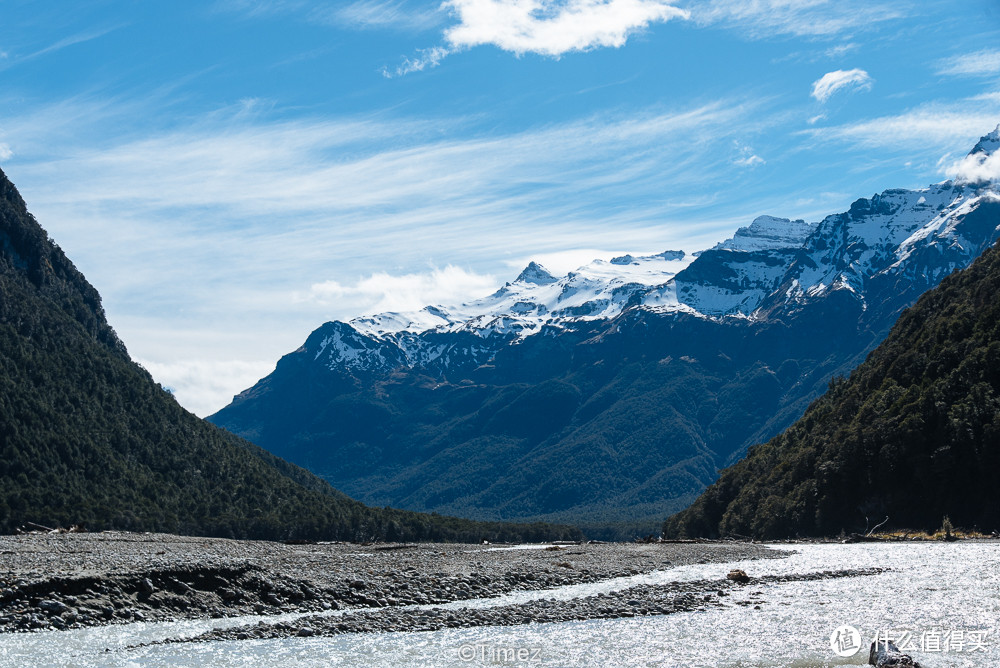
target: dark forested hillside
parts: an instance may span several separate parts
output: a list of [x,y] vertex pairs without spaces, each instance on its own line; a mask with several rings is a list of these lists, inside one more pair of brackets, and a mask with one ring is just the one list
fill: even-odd
[[326,482],[188,413],[141,368],[134,363],[105,319],[98,293],[40,227],[7,177],[0,171],[0,532],[10,532],[27,521],[51,527],[82,523],[91,529],[113,528],[255,538],[420,539],[464,540],[493,539],[534,539],[577,536],[578,531],[547,526],[497,525],[365,506],[333,490]]
[[835,382],[787,432],[751,449],[746,459],[729,468],[688,509],[667,519],[664,534],[681,537],[739,535],[767,538],[860,531],[889,517],[887,526],[928,529],[939,528],[945,515],[958,527],[1000,530],[1000,251],[991,248],[969,268],[951,275],[902,315],[888,337],[848,379]]

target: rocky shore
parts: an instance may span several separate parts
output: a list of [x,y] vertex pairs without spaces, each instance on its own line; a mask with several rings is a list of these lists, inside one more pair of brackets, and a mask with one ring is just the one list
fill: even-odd
[[[267,637],[271,634],[320,633],[442,628],[454,623],[455,612],[402,610],[404,606],[433,606],[463,600],[495,597],[512,592],[602,581],[687,564],[781,557],[781,553],[751,544],[585,544],[539,546],[350,544],[346,543],[294,544],[110,532],[93,534],[38,534],[0,537],[0,632],[64,629],[129,622],[351,610],[348,614],[266,631],[235,630],[232,637]],[[706,602],[700,588],[682,585],[579,601],[554,604],[540,601],[523,606],[501,606],[476,623],[477,616],[462,614],[462,624],[480,623],[497,624],[663,613]],[[732,585],[711,583],[713,593]],[[389,608],[372,615],[372,608]]]

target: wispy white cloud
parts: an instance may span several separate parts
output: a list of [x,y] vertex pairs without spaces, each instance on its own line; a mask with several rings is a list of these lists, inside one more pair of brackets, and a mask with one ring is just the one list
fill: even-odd
[[765,160],[756,154],[752,154],[743,158],[738,159],[734,161],[734,164],[744,167],[754,167],[766,164]]
[[251,17],[264,17],[283,13],[298,12],[309,8],[309,2],[305,0],[218,0],[212,5],[216,11],[239,13]]
[[895,115],[884,116],[842,125],[804,131],[817,140],[842,141],[862,149],[889,148],[908,153],[912,157],[929,152],[937,153],[967,146],[970,150],[980,136],[996,125],[1000,110],[997,100],[978,100],[958,100],[950,105],[932,104],[923,106]]
[[944,169],[945,173],[951,178],[960,183],[979,183],[993,181],[1000,181],[1000,151],[988,155],[983,153],[968,155],[960,160],[953,162]]
[[516,275],[532,261],[542,265],[555,276],[562,276],[596,260],[602,260],[607,261],[630,253],[640,257],[654,254],[667,250],[679,250],[678,246],[669,249],[657,247],[649,247],[641,250],[634,247],[624,248],[618,246],[614,249],[602,248],[573,248],[543,253],[535,253],[510,259],[505,262],[512,275]]
[[983,102],[983,101],[996,103],[1000,104],[1000,91],[995,91],[993,92],[989,92],[978,94],[970,98],[970,101],[977,102]]
[[484,45],[491,45],[516,54],[534,53],[554,57],[573,51],[582,51],[602,47],[622,47],[633,33],[655,22],[688,17],[688,12],[665,0],[446,0],[444,4],[458,19],[458,23],[445,29],[445,40],[452,49],[461,49]]
[[784,35],[827,37],[867,29],[886,21],[902,18],[908,15],[896,2],[844,0],[710,0],[706,2],[692,2],[684,6],[688,8],[694,21],[702,25],[720,24],[736,29],[748,37],[755,39]]
[[832,59],[839,58],[849,53],[852,53],[860,48],[860,44],[853,42],[841,44],[829,48],[824,51],[825,57]]
[[396,30],[419,31],[431,29],[440,24],[446,15],[439,5],[410,0],[355,0],[347,3],[334,1],[319,2],[304,0],[219,0],[214,6],[216,11],[235,13],[251,18],[267,18],[284,15],[295,16],[309,22],[357,30]]
[[858,69],[850,70],[837,70],[828,73],[813,83],[811,96],[824,104],[832,95],[841,90],[847,88],[858,90],[871,90],[874,81],[866,71]]
[[968,76],[991,76],[1000,74],[1000,50],[994,49],[987,49],[972,53],[959,55],[942,60],[937,63],[937,73],[945,75]]
[[251,386],[274,369],[274,361],[249,361],[237,359],[192,359],[170,362],[161,362],[139,358],[138,362],[162,385],[174,394],[179,403],[199,416],[205,417],[221,409],[236,394]]
[[402,64],[391,70],[387,67],[383,67],[380,72],[387,78],[391,78],[425,70],[438,66],[442,60],[451,53],[447,48],[438,46],[427,49],[422,49],[418,51],[418,55],[413,58],[404,58]]
[[733,164],[742,167],[751,168],[766,164],[766,161],[754,152],[754,149],[750,146],[738,141],[734,141],[734,148],[738,151],[739,157],[734,159]]
[[24,54],[14,53],[12,58],[8,52],[0,52],[0,69],[5,69],[16,66],[17,64],[33,60],[62,50],[75,45],[98,39],[122,27],[119,25],[106,27],[99,29],[80,32],[60,39],[49,45]]
[[8,144],[0,142],[0,160],[6,160],[10,159],[14,155]]
[[361,30],[380,29],[408,30],[413,31],[428,30],[440,24],[446,15],[439,6],[414,5],[414,3],[401,0],[356,0],[345,5],[333,7],[318,7],[311,10],[307,16],[312,20]]
[[[398,207],[411,212],[428,206],[437,211],[455,205],[462,208],[500,196],[507,207],[511,201],[531,202],[568,189],[585,191],[589,188],[638,188],[661,175],[650,173],[636,177],[651,156],[661,151],[674,152],[677,175],[683,179],[686,160],[704,160],[703,145],[720,139],[719,128],[739,118],[745,105],[716,103],[677,113],[649,113],[627,117],[595,117],[509,135],[469,134],[464,140],[441,140],[442,130],[464,122],[363,118],[262,122],[255,118],[197,122],[176,131],[142,137],[111,146],[67,147],[57,163],[38,159],[21,167],[27,172],[61,173],[60,184],[43,193],[48,204],[114,204],[136,213],[209,206],[242,220],[273,213],[357,216],[360,209],[370,207]],[[76,102],[36,111],[5,123],[6,142],[38,145],[54,127],[56,138],[72,136],[74,128],[92,126],[88,114],[115,113],[114,109],[97,103],[88,112],[86,102]],[[657,142],[673,137],[686,139],[669,148]],[[75,182],[87,187],[65,189]]]
[[344,283],[334,280],[313,284],[307,293],[296,296],[301,301],[313,301],[323,304],[341,303],[345,301],[363,305],[359,312],[372,314],[393,311],[408,311],[417,310],[427,305],[461,303],[487,295],[500,286],[497,280],[493,275],[485,275],[451,265],[442,268],[435,268],[427,272],[400,274],[394,275],[387,272],[375,272],[352,283]]

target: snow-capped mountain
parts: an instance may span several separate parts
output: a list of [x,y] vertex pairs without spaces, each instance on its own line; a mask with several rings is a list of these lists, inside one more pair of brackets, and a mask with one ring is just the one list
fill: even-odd
[[970,155],[975,155],[979,154],[992,155],[1000,148],[1000,124],[994,131],[981,138],[974,148],[970,151]]
[[[920,190],[891,190],[855,202],[848,211],[816,222],[761,216],[712,248],[693,255],[674,250],[651,256],[622,256],[609,261],[597,260],[559,278],[534,261],[496,293],[466,304],[429,306],[417,312],[393,312],[357,318],[346,324],[328,324],[314,356],[329,368],[362,371],[388,371],[397,366],[422,366],[433,373],[458,366],[487,363],[502,346],[515,345],[540,332],[572,329],[587,321],[612,320],[628,308],[643,309],[665,315],[680,312],[711,319],[742,318],[758,321],[843,290],[866,305],[869,287],[904,276],[919,283],[921,293],[956,268],[967,265],[983,250],[982,230],[969,231],[964,221],[984,203],[1000,201],[1000,190],[995,183],[962,186],[949,181]],[[1000,142],[997,131],[978,142],[973,153],[995,152]],[[457,346],[443,336],[472,334]]]
[[618,315],[633,295],[643,293],[650,287],[663,284],[689,265],[693,258],[680,251],[667,251],[658,255],[645,257],[621,256],[610,261],[596,260],[559,279],[538,263],[530,262],[516,278],[489,296],[469,303],[453,306],[429,306],[417,312],[405,313],[388,313],[358,318],[349,323],[358,331],[373,337],[383,337],[403,332],[418,334],[432,330],[439,332],[472,331],[486,335],[491,332],[516,330],[521,337],[536,333],[545,325],[557,325],[578,319],[610,318]]
[[[654,531],[666,514],[684,507],[716,477],[716,470],[793,423],[836,375],[848,375],[885,336],[901,312],[953,270],[966,266],[1000,236],[1000,183],[948,181],[920,190],[888,190],[816,222],[761,216],[723,242],[695,254],[677,251],[596,261],[559,277],[534,262],[492,295],[465,304],[431,306],[412,313],[388,313],[322,325],[296,351],[280,359],[275,372],[238,396],[211,420],[320,475],[345,492],[368,503],[491,519],[538,519],[587,523],[595,536],[622,537],[599,529],[628,520]],[[976,144],[975,155],[1000,151],[1000,128]]]
[[397,364],[429,366],[441,370],[472,363],[479,364],[491,359],[499,346],[512,344],[543,331],[543,327],[564,328],[586,321],[611,319],[620,314],[637,297],[673,278],[694,259],[681,251],[668,251],[649,257],[622,256],[609,261],[597,260],[559,279],[533,261],[515,278],[490,296],[468,303],[450,306],[429,306],[416,312],[386,313],[358,318],[347,323],[328,323],[329,332],[319,343],[315,356],[331,368],[346,368],[354,370],[388,370]]

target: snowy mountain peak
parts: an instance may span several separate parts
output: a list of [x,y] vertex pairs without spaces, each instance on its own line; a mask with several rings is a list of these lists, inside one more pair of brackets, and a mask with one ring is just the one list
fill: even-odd
[[638,266],[650,260],[659,259],[670,262],[682,260],[687,256],[684,250],[667,250],[652,256],[644,256],[638,257],[631,254],[615,257],[610,260],[610,264],[619,266],[632,265]]
[[547,285],[555,282],[559,280],[546,269],[538,263],[531,261],[515,280],[515,282],[525,283],[529,283],[537,285]]
[[993,155],[1000,146],[1000,124],[992,132],[982,137],[970,153],[972,155],[982,153],[988,155]]
[[[327,367],[371,372],[405,366],[441,371],[487,364],[500,350],[521,344],[535,335],[553,336],[560,332],[591,330],[632,310],[670,317],[694,317],[707,320],[756,322],[803,312],[832,296],[839,308],[850,302],[863,310],[922,292],[957,267],[965,266],[1000,234],[1000,194],[992,183],[964,184],[948,181],[919,190],[892,189],[855,201],[848,210],[813,223],[764,215],[714,247],[695,254],[669,250],[655,255],[623,254],[610,260],[596,259],[559,278],[533,260],[515,279],[490,295],[466,303],[429,306],[413,312],[389,312],[357,318],[340,327],[326,326],[309,348]],[[980,140],[973,160],[984,160],[1000,147],[1000,127]]]
[[721,242],[713,250],[756,251],[775,250],[800,247],[816,227],[816,223],[808,223],[803,220],[793,220],[764,215],[755,219],[750,226],[739,228],[732,238]]
[[637,264],[636,260],[634,256],[630,254],[625,254],[627,255],[615,257],[610,260],[610,263],[616,265],[626,265]]

